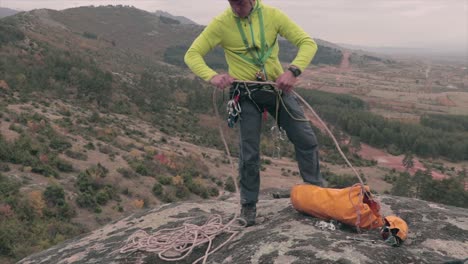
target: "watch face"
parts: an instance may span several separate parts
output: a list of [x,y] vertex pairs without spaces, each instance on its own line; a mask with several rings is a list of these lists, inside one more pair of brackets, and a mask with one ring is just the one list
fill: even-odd
[[292,72],[295,77],[299,76],[301,73],[301,71],[297,68],[293,67],[289,67],[288,70]]

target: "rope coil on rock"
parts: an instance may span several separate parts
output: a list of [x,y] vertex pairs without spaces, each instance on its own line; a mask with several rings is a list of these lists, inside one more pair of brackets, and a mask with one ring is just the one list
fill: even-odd
[[[157,253],[159,258],[166,261],[178,261],[183,259],[191,254],[195,247],[208,243],[208,245],[204,255],[193,262],[194,264],[199,262],[206,263],[208,256],[216,251],[233,239],[240,231],[234,229],[243,227],[242,222],[238,222],[236,217],[226,224],[223,223],[223,218],[219,215],[214,215],[209,218],[205,224],[199,226],[195,224],[185,223],[181,227],[169,229],[162,229],[153,234],[149,234],[143,230],[139,230],[129,237],[124,247],[120,249],[120,253],[124,254],[139,251]],[[222,233],[230,234],[229,238],[213,249],[213,240]]]

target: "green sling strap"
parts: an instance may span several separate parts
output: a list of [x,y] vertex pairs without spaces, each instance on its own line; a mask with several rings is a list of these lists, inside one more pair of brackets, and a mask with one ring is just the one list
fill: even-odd
[[[273,50],[273,48],[277,42],[277,38],[271,47],[268,47],[265,38],[264,25],[262,11],[260,7],[258,10],[260,27],[261,45],[260,51],[254,47],[255,42],[254,37],[254,33],[252,27],[251,21],[249,21],[250,26],[250,30],[252,41],[252,48],[249,44],[244,31],[241,24],[239,16],[236,19],[237,26],[242,38],[244,44],[247,50],[250,54],[252,58],[246,56],[240,53],[235,53],[239,56],[246,61],[255,65],[261,68],[267,78],[265,68],[264,70],[265,63],[270,56]],[[252,50],[255,49],[256,55]]]

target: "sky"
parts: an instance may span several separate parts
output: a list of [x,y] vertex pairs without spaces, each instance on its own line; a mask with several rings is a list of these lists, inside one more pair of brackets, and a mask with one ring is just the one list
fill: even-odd
[[[281,9],[308,32],[311,36],[332,42],[377,47],[400,47],[455,50],[467,52],[468,48],[468,0],[263,0],[264,3]],[[224,0],[0,0],[0,6],[25,11],[38,8],[63,9],[81,6],[117,5],[122,4],[153,12],[161,9],[174,15],[184,16],[200,24],[205,25],[209,23],[213,17],[228,7],[228,2]]]

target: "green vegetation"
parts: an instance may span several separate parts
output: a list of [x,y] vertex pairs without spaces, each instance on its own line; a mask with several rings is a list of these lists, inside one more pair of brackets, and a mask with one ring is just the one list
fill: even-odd
[[418,170],[413,177],[406,173],[401,173],[397,176],[393,178],[394,182],[391,194],[401,196],[420,198],[427,201],[435,202],[460,207],[468,208],[468,191],[464,190],[467,174],[466,170],[461,171],[457,177],[447,178],[449,179],[436,180],[432,178],[430,170],[423,171]]
[[367,55],[360,55],[356,53],[352,53],[350,57],[350,61],[352,64],[356,64],[360,66],[369,64],[371,62],[378,62],[386,64],[391,64],[395,63],[393,60],[380,58],[378,57]]
[[81,152],[74,151],[70,150],[66,150],[65,153],[65,155],[71,158],[78,160],[86,161],[88,157],[87,156],[87,155]]
[[[341,51],[337,49],[325,46],[318,45],[318,49],[316,54],[312,62],[312,64],[316,65],[320,64],[333,65],[338,65],[341,63],[343,55]],[[293,45],[286,40],[279,40],[280,51],[279,55],[280,61],[287,63],[293,61],[297,54],[298,48]]]
[[97,213],[101,212],[100,206],[106,205],[108,201],[113,200],[120,201],[120,197],[116,193],[115,187],[109,184],[105,184],[102,180],[108,173],[108,169],[104,167],[100,163],[87,169],[79,174],[77,178],[76,186],[79,192],[76,202],[78,206],[89,209]]
[[[459,131],[449,132],[417,124],[410,124],[389,120],[368,111],[366,104],[362,101],[349,95],[338,95],[320,91],[304,90],[299,91],[307,102],[315,107],[320,116],[333,125],[338,127],[350,135],[355,137],[359,137],[361,141],[369,144],[378,148],[392,148],[395,154],[410,152],[422,157],[444,157],[454,161],[468,160],[468,133]],[[448,121],[442,124],[447,124]]]
[[78,235],[86,231],[79,225],[70,221],[75,214],[73,208],[66,202],[65,193],[62,187],[58,185],[50,185],[42,192],[38,191],[34,191],[27,193],[20,191],[21,184],[18,181],[0,174],[0,255],[4,256],[13,261],[17,261],[36,251],[45,249],[62,242],[67,239]]
[[228,177],[226,181],[224,187],[225,190],[231,192],[235,192],[236,190],[235,184],[233,179],[232,177]]
[[98,38],[96,34],[89,32],[84,32],[83,35],[85,38],[93,39],[97,39]]
[[5,18],[7,19],[2,19],[0,22],[0,47],[11,42],[14,42],[23,40],[25,36],[23,32],[18,29],[15,25],[14,20],[13,20],[9,18]]
[[106,106],[109,102],[113,80],[112,75],[108,72],[101,70],[93,58],[88,55],[59,50],[47,44],[37,42],[37,46],[32,46],[26,53],[14,54],[10,54],[0,51],[0,80],[5,80],[12,89],[19,91],[24,95],[40,91],[44,92],[47,91],[49,96],[53,95],[64,98],[68,97],[74,92],[77,98],[86,102],[91,102],[95,101],[99,105]]
[[421,125],[431,128],[443,131],[450,132],[468,132],[468,116],[452,115],[430,114],[426,114],[421,117],[420,121]]
[[[327,181],[328,185],[327,187],[330,188],[344,188],[352,186],[356,184],[360,183],[358,178],[354,175],[346,175],[348,174],[340,175],[336,174],[332,172],[327,168],[325,167],[321,167],[321,171],[323,178]],[[364,175],[360,175],[362,179],[366,184],[366,179]]]

